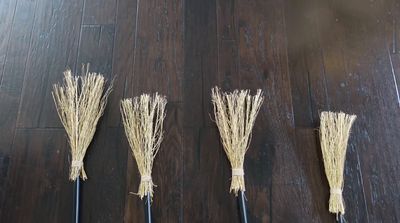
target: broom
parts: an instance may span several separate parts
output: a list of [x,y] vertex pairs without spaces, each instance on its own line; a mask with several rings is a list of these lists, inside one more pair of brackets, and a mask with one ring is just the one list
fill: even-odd
[[154,159],[160,147],[163,137],[163,123],[165,116],[165,107],[167,102],[166,97],[155,93],[154,95],[144,94],[139,97],[135,97],[132,99],[125,99],[121,101],[121,113],[126,135],[134,157],[136,161],[141,178],[137,195],[143,200],[144,197],[145,213],[145,222],[148,223],[152,222],[151,211],[150,205],[153,197],[153,186],[154,186],[151,175]]
[[74,222],[79,222],[80,181],[79,176],[85,181],[87,178],[83,162],[86,151],[95,133],[98,120],[102,115],[107,102],[107,98],[111,90],[111,86],[105,91],[106,80],[102,75],[94,73],[90,73],[87,65],[87,69],[83,66],[82,70],[83,76],[74,76],[70,70],[64,71],[64,80],[63,84],[54,84],[52,95],[61,121],[66,131],[71,149],[71,155],[72,161],[71,163],[69,179],[75,182],[74,191]]
[[349,115],[342,112],[337,113],[333,112],[322,112],[321,115],[320,134],[321,146],[325,170],[330,189],[329,211],[336,214],[338,222],[343,222],[344,220],[343,216],[345,212],[345,208],[342,194],[344,181],[344,169],[346,150],[351,128],[356,118],[356,115]]
[[218,87],[214,87],[211,94],[214,107],[215,121],[219,130],[224,150],[230,162],[232,170],[232,177],[230,189],[238,198],[240,216],[242,223],[247,223],[247,216],[244,191],[245,192],[244,170],[243,167],[245,154],[249,147],[253,125],[262,104],[264,98],[260,89],[257,92],[255,96],[250,96],[250,90],[236,90],[230,93],[221,92]]

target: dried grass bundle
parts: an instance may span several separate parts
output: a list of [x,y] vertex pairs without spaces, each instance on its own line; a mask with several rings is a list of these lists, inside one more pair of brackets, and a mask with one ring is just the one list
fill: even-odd
[[83,76],[74,76],[70,70],[66,70],[64,73],[64,80],[63,84],[54,84],[52,94],[57,110],[59,116],[68,136],[71,149],[71,153],[72,159],[69,179],[75,181],[80,175],[83,180],[88,179],[84,169],[83,160],[87,149],[95,133],[98,120],[102,115],[107,102],[107,98],[111,90],[111,86],[105,91],[106,79],[100,74],[90,73],[87,66],[86,70],[84,66],[82,69]]
[[162,96],[157,93],[153,95],[144,94],[139,97],[135,97],[132,99],[125,99],[121,101],[121,113],[126,135],[141,176],[141,179],[137,195],[142,199],[148,194],[153,198],[153,186],[154,186],[151,175],[154,159],[160,147],[163,137],[163,123],[165,116],[165,109],[167,101],[165,96]]
[[324,164],[326,174],[330,188],[329,212],[339,214],[345,214],[345,208],[342,193],[344,181],[344,176],[343,178],[345,160],[347,145],[352,125],[356,119],[356,115],[349,115],[342,112],[337,113],[333,112],[322,112],[321,117],[320,136],[321,146]]
[[231,164],[232,172],[232,178],[230,192],[234,192],[236,196],[239,191],[245,191],[244,172],[243,167],[245,154],[249,147],[253,125],[262,104],[264,98],[260,89],[257,91],[256,95],[251,96],[249,90],[236,90],[230,93],[223,92],[222,93],[218,87],[214,87],[211,94],[214,107],[215,121],[220,133],[222,145]]

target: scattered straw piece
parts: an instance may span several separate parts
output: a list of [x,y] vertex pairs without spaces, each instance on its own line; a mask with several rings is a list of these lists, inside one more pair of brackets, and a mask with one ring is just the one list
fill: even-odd
[[111,86],[106,90],[104,92],[106,81],[102,74],[90,73],[87,66],[86,71],[84,67],[82,68],[83,76],[74,76],[70,70],[66,70],[64,73],[64,82],[62,85],[56,84],[54,85],[52,94],[57,110],[59,116],[68,136],[71,149],[71,153],[72,159],[69,179],[75,181],[80,175],[83,180],[88,179],[84,167],[83,160],[87,149],[95,133],[98,120],[102,115],[107,102],[107,98],[111,90]]
[[244,172],[243,167],[245,154],[250,145],[252,129],[257,115],[264,99],[260,88],[254,96],[250,96],[250,90],[236,90],[230,93],[221,92],[218,87],[214,87],[211,94],[214,107],[215,121],[220,133],[222,145],[231,164],[232,172],[232,178],[230,192],[234,192],[236,196],[239,191],[245,191]]
[[345,208],[342,193],[344,181],[343,177],[345,160],[347,145],[352,125],[356,119],[356,115],[350,115],[340,112],[341,113],[329,112],[322,112],[321,117],[320,136],[321,146],[324,164],[326,174],[330,188],[329,212],[339,214],[345,214]]
[[121,113],[126,135],[134,157],[137,163],[138,169],[141,175],[141,179],[137,195],[142,199],[148,192],[152,198],[153,196],[153,186],[154,186],[151,175],[154,159],[160,147],[163,137],[163,123],[165,116],[165,109],[167,101],[165,96],[161,96],[157,93],[153,95],[144,94],[139,97],[135,97],[132,99],[125,99],[121,101]]

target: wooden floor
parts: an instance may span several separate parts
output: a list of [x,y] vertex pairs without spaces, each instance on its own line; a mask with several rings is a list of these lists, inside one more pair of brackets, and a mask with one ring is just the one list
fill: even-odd
[[165,139],[155,162],[153,177],[156,187],[153,208],[155,222],[211,222],[238,223],[236,200],[229,192],[231,170],[220,143],[217,129],[211,119],[210,88],[217,85],[228,91],[236,88],[263,89],[266,97],[254,129],[254,135],[245,162],[249,222],[318,223],[335,222],[335,217],[327,212],[329,189],[324,172],[317,131],[320,112],[324,110],[344,111],[358,115],[349,144],[345,174],[346,219],[352,223],[400,223],[400,101],[398,89],[400,82],[400,2],[395,0],[366,1],[360,0],[74,0],[0,0],[0,223],[72,222],[72,184],[68,180],[69,149],[65,133],[57,116],[51,94],[52,84],[62,81],[62,72],[68,67],[79,72],[82,63],[90,63],[91,70],[116,78],[106,111],[85,160],[85,165],[89,178],[83,185],[82,222],[143,222],[143,204],[136,196],[128,193],[137,191],[139,176],[120,122],[119,103],[121,98],[157,91],[168,96]]

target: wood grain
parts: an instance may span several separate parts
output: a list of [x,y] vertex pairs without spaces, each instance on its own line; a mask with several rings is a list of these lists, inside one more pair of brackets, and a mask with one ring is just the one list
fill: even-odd
[[324,170],[318,136],[319,115],[324,109],[358,114],[350,139],[345,170],[344,198],[346,203],[346,221],[351,222],[400,222],[400,175],[399,129],[400,125],[400,53],[400,4],[395,0],[370,1],[320,0],[175,0],[171,1],[153,0],[31,0],[1,0],[0,8],[0,222],[71,222],[72,184],[68,181],[69,147],[51,97],[51,85],[62,80],[62,73],[67,67],[79,72],[82,63],[91,63],[89,70],[102,73],[114,81],[114,88],[85,160],[85,165],[89,178],[82,187],[82,222],[144,222],[143,202],[130,192],[136,192],[139,176],[120,119],[119,105],[122,98],[158,91],[168,97],[165,138],[154,164],[153,178],[156,185],[152,207],[154,222],[239,222],[236,198],[229,191],[231,171],[214,122],[210,93],[211,87],[218,86],[227,91],[239,88],[265,90],[265,99],[254,128],[251,144],[245,160],[246,193],[249,221],[254,222],[335,222],[335,216],[328,212],[329,189]]
[[10,161],[10,171],[8,176],[6,193],[7,197],[3,205],[5,212],[2,212],[1,221],[4,222],[72,222],[72,184],[67,180],[69,174],[67,144],[63,130],[52,130],[30,129],[28,130],[17,130],[15,136],[16,140],[13,146]]
[[[6,40],[8,35],[3,35],[4,38],[1,42],[7,45],[1,48],[1,55],[5,55],[1,69],[0,84],[0,166],[1,170],[0,181],[0,205],[7,199],[6,191],[8,176],[10,169],[10,155],[15,137],[15,133],[19,110],[21,95],[26,68],[26,63],[28,56],[33,25],[37,4],[34,2],[20,2],[19,4],[15,3],[11,14],[14,18],[8,18],[5,22],[1,33],[9,33],[9,40]],[[4,209],[0,207],[0,214],[3,216]],[[8,21],[12,24],[7,24]]]
[[26,63],[26,73],[24,81],[24,85],[21,97],[20,113],[18,117],[18,127],[22,128],[53,127],[61,127],[54,105],[51,94],[52,84],[61,81],[63,75],[62,72],[68,67],[74,70],[76,65],[80,30],[80,25],[82,13],[83,0],[76,0],[64,2],[55,2],[48,0],[37,0],[38,4],[34,19],[34,25],[32,30],[31,45],[28,53],[29,57]]

